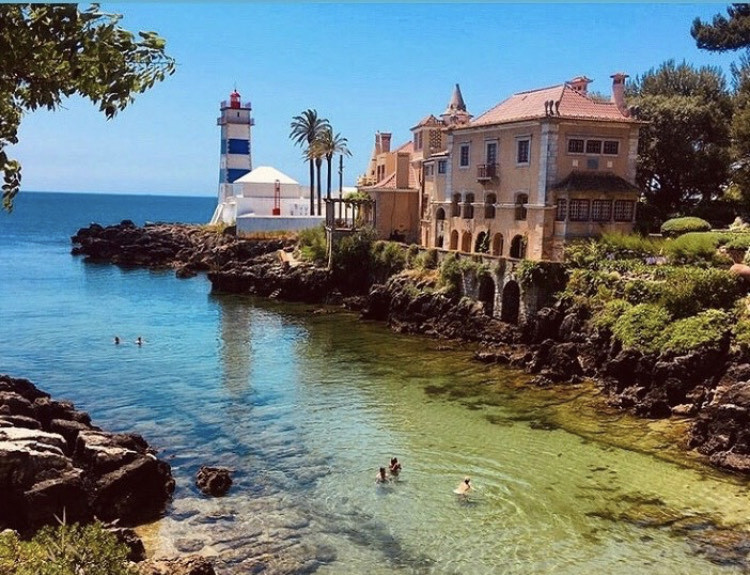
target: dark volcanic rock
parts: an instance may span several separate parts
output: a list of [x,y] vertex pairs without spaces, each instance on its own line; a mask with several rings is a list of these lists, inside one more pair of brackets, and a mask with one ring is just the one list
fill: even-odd
[[0,417],[0,529],[9,528],[28,534],[44,525],[53,524],[64,514],[69,522],[89,522],[95,517],[132,524],[157,518],[164,510],[174,488],[174,483],[169,465],[159,460],[141,437],[136,435],[107,433],[91,425],[87,414],[77,411],[71,403],[54,401],[27,381],[0,375]]
[[222,496],[226,494],[233,483],[229,469],[218,467],[201,466],[196,476],[196,484],[201,491],[207,495],[218,496]]

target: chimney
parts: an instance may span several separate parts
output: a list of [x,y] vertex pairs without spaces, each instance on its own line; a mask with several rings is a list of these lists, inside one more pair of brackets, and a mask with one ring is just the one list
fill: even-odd
[[567,82],[568,86],[575,91],[583,94],[587,94],[587,85],[593,81],[588,78],[584,75],[585,76],[578,76]]
[[624,97],[625,80],[630,76],[624,73],[618,72],[610,76],[613,80],[612,89],[611,101],[616,105],[618,109],[624,116],[629,116]]
[[411,161],[410,154],[402,152],[397,154],[395,170],[396,174],[396,180],[395,184],[397,189],[405,189],[409,188],[409,172],[411,168]]
[[380,141],[380,148],[379,153],[386,153],[390,152],[390,148],[392,133],[379,133]]

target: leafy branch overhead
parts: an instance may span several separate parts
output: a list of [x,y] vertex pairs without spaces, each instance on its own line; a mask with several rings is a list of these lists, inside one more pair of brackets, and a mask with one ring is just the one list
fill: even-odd
[[23,114],[41,108],[55,111],[66,97],[77,95],[90,99],[109,120],[135,100],[135,95],[146,91],[175,72],[175,60],[165,53],[166,42],[153,31],[133,33],[120,27],[121,15],[102,12],[97,3],[81,11],[76,4],[0,4],[0,134],[0,169],[3,173],[3,207],[10,212],[21,182],[21,165],[8,157],[5,148],[18,142],[18,131]]

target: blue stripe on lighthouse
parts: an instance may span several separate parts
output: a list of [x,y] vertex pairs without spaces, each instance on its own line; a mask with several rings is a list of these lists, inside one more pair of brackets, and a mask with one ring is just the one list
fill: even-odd
[[233,183],[233,182],[249,172],[251,170],[243,169],[227,169],[227,183]]
[[233,154],[249,155],[249,140],[235,139],[227,139],[227,149],[228,153]]

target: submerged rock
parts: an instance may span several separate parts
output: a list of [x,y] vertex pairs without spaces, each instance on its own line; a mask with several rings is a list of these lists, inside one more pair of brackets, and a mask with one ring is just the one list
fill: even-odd
[[138,573],[141,575],[216,575],[216,572],[211,562],[207,559],[200,556],[193,555],[185,557],[172,559],[153,559],[142,562],[138,566]]
[[201,491],[207,495],[218,496],[222,496],[226,494],[233,483],[229,469],[221,467],[217,467],[201,466],[196,476],[196,484]]

